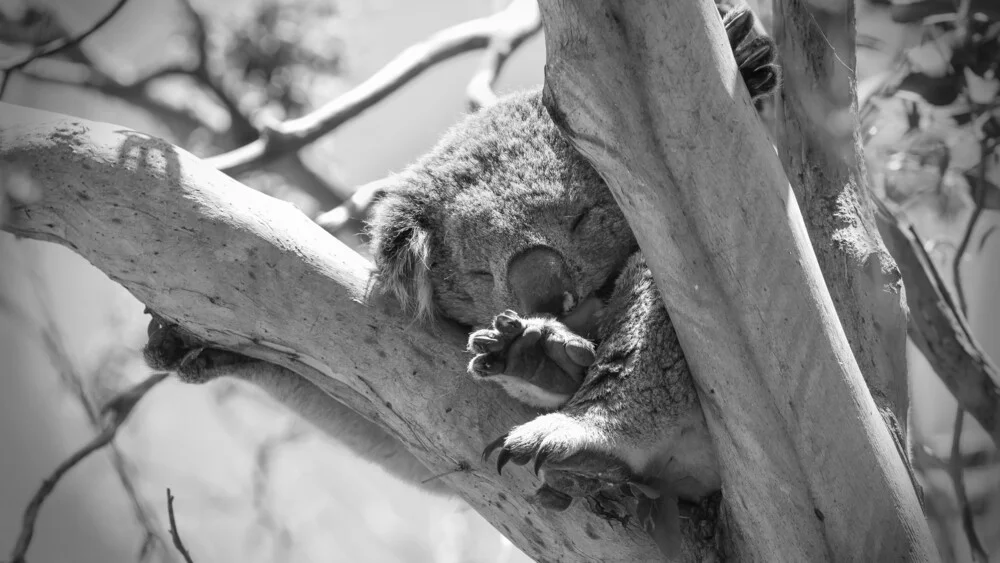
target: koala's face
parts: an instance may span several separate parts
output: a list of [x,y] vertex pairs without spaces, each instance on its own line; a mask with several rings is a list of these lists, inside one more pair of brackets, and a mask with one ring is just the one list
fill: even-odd
[[635,239],[612,195],[593,168],[565,142],[543,109],[538,94],[515,96],[467,120],[447,136],[433,152],[400,176],[401,187],[386,195],[374,209],[372,230],[375,256],[381,283],[405,300],[417,303],[419,309],[430,310],[429,300],[440,314],[471,326],[483,326],[506,308],[525,314],[549,313],[560,317],[568,313],[580,302],[609,288],[628,257],[637,249]]

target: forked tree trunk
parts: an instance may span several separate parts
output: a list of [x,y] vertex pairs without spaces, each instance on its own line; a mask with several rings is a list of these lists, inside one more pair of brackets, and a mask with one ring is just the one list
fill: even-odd
[[[741,561],[923,561],[933,559],[933,546],[901,461],[867,391],[836,316],[788,184],[741,88],[717,12],[710,0],[571,2],[542,2],[548,45],[547,95],[568,135],[606,177],[630,220],[663,292],[694,373],[723,465],[728,556]],[[61,243],[83,255],[161,316],[216,344],[287,367],[393,434],[435,473],[459,470],[443,479],[528,555],[543,561],[644,561],[658,558],[656,547],[636,526],[611,526],[577,503],[565,513],[544,512],[524,500],[539,484],[527,468],[508,471],[502,477],[478,458],[484,444],[532,414],[491,386],[479,386],[465,376],[464,335],[447,325],[432,333],[407,322],[392,304],[367,303],[365,291],[370,265],[291,207],[238,184],[175,146],[122,128],[5,105],[0,110],[0,160],[35,177],[46,193],[42,202],[16,209],[6,229],[23,236]],[[693,561],[707,545],[687,538],[682,558]]]

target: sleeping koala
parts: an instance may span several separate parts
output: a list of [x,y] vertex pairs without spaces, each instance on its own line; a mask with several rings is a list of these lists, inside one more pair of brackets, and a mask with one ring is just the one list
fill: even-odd
[[[498,470],[510,461],[547,471],[539,497],[546,506],[565,509],[570,499],[616,483],[608,475],[650,477],[680,497],[695,500],[721,488],[716,456],[685,359],[657,289],[625,217],[601,177],[557,130],[537,91],[510,96],[456,125],[429,154],[398,175],[373,209],[370,232],[378,276],[376,285],[425,318],[446,317],[472,328],[468,349],[475,354],[468,369],[475,378],[499,384],[517,400],[552,412],[517,427],[486,449],[486,455],[499,448]],[[778,82],[772,41],[756,32],[752,12],[744,8],[727,12],[723,17],[742,76],[755,100],[772,93]]]
[[[468,348],[475,354],[468,368],[474,377],[500,384],[516,399],[551,412],[518,427],[487,448],[486,456],[499,448],[498,469],[510,461],[546,470],[538,498],[545,506],[562,510],[573,499],[625,482],[656,498],[664,487],[680,498],[699,499],[720,488],[716,458],[690,374],[666,310],[625,218],[599,174],[561,136],[542,104],[540,92],[515,94],[469,117],[451,130],[429,154],[392,179],[373,211],[370,230],[377,271],[374,289],[394,295],[421,318],[446,317],[472,328]],[[403,478],[442,491],[444,486],[390,435],[331,398],[310,383],[280,367],[221,350],[209,349],[154,317],[144,357],[153,368],[177,370],[187,382],[203,382],[222,375],[235,375],[258,385],[359,454]],[[721,11],[741,74],[755,101],[771,93],[779,83],[773,42],[758,31],[753,13],[745,8]]]

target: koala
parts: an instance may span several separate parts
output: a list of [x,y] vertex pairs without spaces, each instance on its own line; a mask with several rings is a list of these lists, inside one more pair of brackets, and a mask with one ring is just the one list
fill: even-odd
[[[393,295],[422,319],[447,318],[469,327],[470,375],[500,385],[515,399],[550,412],[517,427],[487,447],[485,457],[498,450],[498,471],[510,462],[533,465],[546,482],[537,494],[549,508],[565,508],[571,500],[625,480],[696,502],[721,488],[717,459],[688,367],[662,300],[625,217],[599,173],[565,139],[548,114],[539,91],[514,94],[473,115],[448,132],[430,153],[398,175],[372,210],[369,229],[377,273],[375,288]],[[772,93],[780,80],[773,41],[758,32],[752,12],[745,8],[721,11],[741,74],[755,102]]]
[[[559,510],[578,498],[625,483],[652,499],[664,494],[697,501],[720,489],[718,464],[686,362],[666,310],[627,221],[600,175],[564,138],[544,108],[540,91],[513,94],[470,116],[449,131],[430,153],[388,180],[370,215],[369,231],[376,270],[372,291],[391,294],[420,320],[445,318],[469,327],[470,375],[480,380],[501,385],[513,398],[548,412],[516,428],[486,447],[485,458],[498,451],[497,467],[532,462],[545,481],[536,495],[544,506]],[[144,354],[152,368],[177,370],[184,381],[200,383],[228,374],[258,385],[359,454],[404,479],[441,493],[447,488],[391,436],[301,378],[280,367],[222,350],[210,349],[154,316]],[[761,33],[753,13],[744,7],[720,10],[743,80],[758,105],[776,89],[779,79],[774,43]]]

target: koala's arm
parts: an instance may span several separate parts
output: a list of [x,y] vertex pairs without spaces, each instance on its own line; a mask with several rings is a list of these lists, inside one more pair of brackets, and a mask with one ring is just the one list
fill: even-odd
[[376,424],[366,419],[301,376],[283,367],[223,350],[208,348],[193,352],[199,348],[173,327],[154,319],[150,325],[150,339],[144,350],[145,361],[153,368],[177,372],[181,379],[190,383],[202,383],[224,376],[234,377],[254,384],[327,435],[346,446],[355,454],[380,466],[394,476],[433,493],[451,494],[450,489],[439,479],[434,479],[431,471],[419,461],[394,437]]

